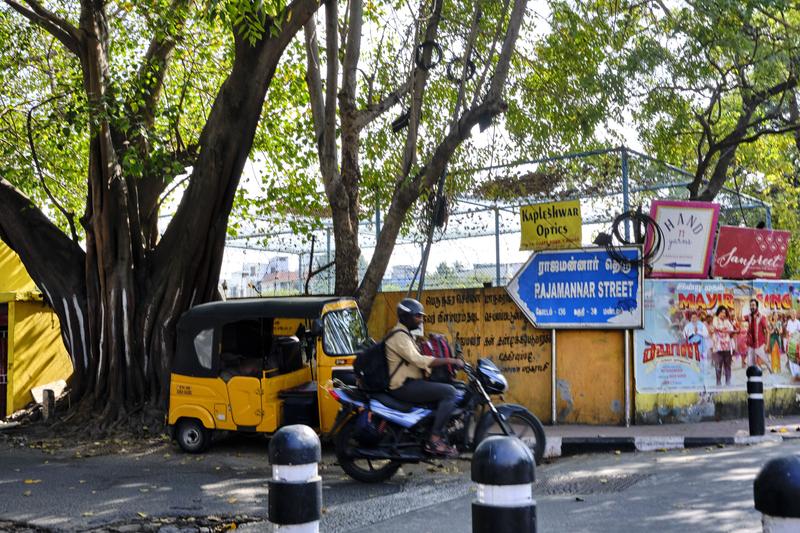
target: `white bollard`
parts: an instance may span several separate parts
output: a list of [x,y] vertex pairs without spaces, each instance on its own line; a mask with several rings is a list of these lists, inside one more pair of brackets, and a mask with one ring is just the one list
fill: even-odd
[[472,505],[472,533],[536,533],[536,503],[533,498],[532,485],[535,480],[535,460],[529,448],[519,438],[504,436],[492,436],[482,441],[474,452],[471,464],[471,479],[476,484],[477,496]]
[[318,471],[318,464],[321,459],[321,447],[319,438],[312,428],[304,425],[290,425],[279,429],[269,441],[269,459],[272,466],[272,478],[269,482],[268,505],[268,516],[277,531],[288,533],[318,533],[322,506],[322,483]]
[[754,482],[754,492],[755,508],[762,513],[762,524],[764,533],[795,533],[800,531],[800,459],[794,455],[769,460],[760,471]]

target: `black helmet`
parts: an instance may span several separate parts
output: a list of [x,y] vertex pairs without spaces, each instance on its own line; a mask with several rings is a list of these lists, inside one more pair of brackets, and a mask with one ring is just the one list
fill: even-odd
[[401,321],[405,318],[417,315],[421,315],[425,316],[424,307],[419,301],[411,298],[405,298],[398,303],[397,308],[397,313],[398,317]]

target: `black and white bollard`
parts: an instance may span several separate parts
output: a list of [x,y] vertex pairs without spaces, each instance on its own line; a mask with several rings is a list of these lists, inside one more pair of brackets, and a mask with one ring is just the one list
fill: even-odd
[[772,459],[765,464],[754,481],[754,494],[755,508],[762,513],[762,525],[764,533],[795,533],[800,531],[800,480],[800,459],[794,455]]
[[476,500],[472,504],[472,533],[536,533],[536,503],[533,497],[532,485],[535,480],[535,460],[529,448],[519,438],[504,436],[492,436],[482,441],[474,452],[471,464],[471,479],[476,484],[477,492]]
[[322,506],[322,485],[318,470],[318,463],[321,459],[321,447],[319,438],[312,428],[304,425],[290,425],[279,429],[272,437],[269,444],[269,459],[272,466],[272,477],[268,485],[268,518],[276,527],[276,531],[296,533],[318,533]]
[[748,407],[749,429],[751,436],[763,436],[765,433],[765,419],[764,402],[762,373],[761,369],[754,365],[748,367],[746,371],[747,379]]

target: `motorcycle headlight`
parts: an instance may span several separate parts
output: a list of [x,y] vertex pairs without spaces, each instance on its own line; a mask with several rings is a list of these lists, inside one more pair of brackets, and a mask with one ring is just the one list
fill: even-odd
[[508,387],[508,382],[499,369],[490,360],[482,359],[478,363],[478,370],[484,387],[488,393],[495,394],[500,394],[506,391]]

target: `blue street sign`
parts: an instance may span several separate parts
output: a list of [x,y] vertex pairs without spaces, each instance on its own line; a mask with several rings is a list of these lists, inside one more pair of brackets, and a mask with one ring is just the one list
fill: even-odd
[[[605,248],[585,248],[570,250],[551,250],[534,252],[505,288],[511,297],[536,327],[556,329],[563,328],[614,328],[629,329],[642,327],[642,274],[640,265],[627,262],[619,262],[609,256]],[[625,247],[618,250],[622,256],[633,263],[642,256],[638,247]]]

